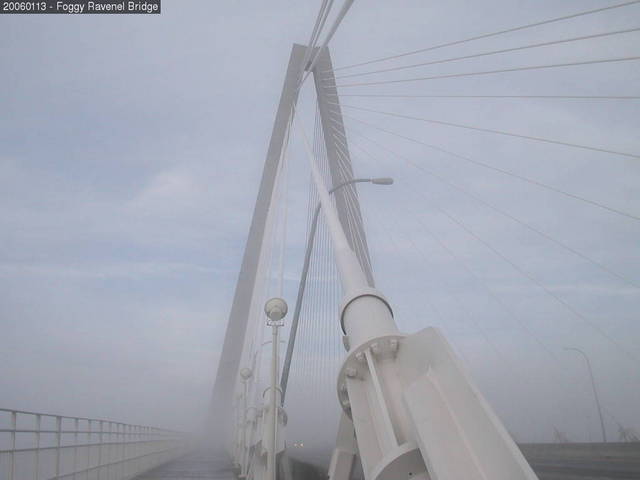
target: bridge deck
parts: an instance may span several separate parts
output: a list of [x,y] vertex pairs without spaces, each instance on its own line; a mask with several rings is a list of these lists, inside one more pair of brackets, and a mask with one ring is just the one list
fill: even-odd
[[[640,442],[624,444],[611,444],[521,445],[523,452],[541,480],[623,480],[640,479]],[[230,459],[223,455],[213,455],[207,451],[189,454],[139,476],[134,480],[235,480]],[[303,464],[294,469],[294,478],[300,479],[321,478],[315,471],[304,470]]]
[[233,475],[231,462],[227,457],[219,455],[214,457],[209,453],[201,452],[190,454],[147,472],[135,478],[135,480],[234,480],[237,478]]

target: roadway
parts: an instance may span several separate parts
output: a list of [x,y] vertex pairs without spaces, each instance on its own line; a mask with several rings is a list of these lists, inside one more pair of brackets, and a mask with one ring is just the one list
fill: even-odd
[[584,460],[578,461],[559,461],[554,461],[543,462],[539,461],[530,463],[540,480],[625,480],[640,479],[640,464],[626,464],[615,461],[608,462]]
[[[541,480],[640,480],[640,442],[625,444],[555,444],[521,445],[524,454]],[[209,451],[190,454],[138,476],[135,480],[234,480],[230,459],[224,455],[212,456]],[[306,480],[323,477],[314,470],[305,469],[303,465],[293,465],[294,477]]]
[[135,480],[235,480],[230,459],[226,456],[212,457],[211,453],[207,452],[199,452],[184,456],[159,467],[149,471],[135,478]]
[[521,450],[541,480],[623,480],[640,479],[640,442],[620,443],[610,442],[612,443],[583,443],[520,445]]

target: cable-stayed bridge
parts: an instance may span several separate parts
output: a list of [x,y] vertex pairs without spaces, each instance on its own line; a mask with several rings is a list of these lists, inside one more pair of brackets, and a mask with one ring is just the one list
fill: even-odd
[[[327,475],[331,480],[460,479],[535,479],[575,473],[585,478],[634,478],[637,452],[608,453],[609,462],[584,460],[590,452],[568,453],[562,458],[533,447],[523,453],[473,379],[469,368],[483,359],[465,358],[464,351],[450,342],[440,300],[427,291],[420,293],[421,311],[409,311],[384,290],[392,280],[379,278],[371,245],[383,236],[398,276],[416,270],[442,272],[442,257],[482,291],[483,302],[495,303],[527,339],[546,355],[557,356],[555,343],[537,334],[487,270],[496,263],[495,275],[505,277],[505,268],[522,282],[517,287],[533,290],[599,341],[637,366],[638,347],[613,335],[604,323],[575,299],[549,281],[548,273],[507,247],[482,220],[494,216],[507,221],[525,248],[540,240],[548,251],[533,246],[528,253],[570,256],[579,280],[596,274],[637,295],[639,280],[632,270],[604,259],[547,226],[530,204],[520,214],[462,173],[467,168],[494,174],[510,191],[541,192],[539,208],[546,211],[564,201],[595,212],[623,243],[640,221],[637,198],[613,198],[568,188],[565,183],[481,154],[471,155],[435,138],[421,138],[420,129],[454,130],[486,138],[507,157],[525,150],[566,158],[623,162],[611,170],[628,172],[628,196],[638,194],[638,138],[620,144],[577,141],[550,127],[542,134],[514,125],[498,126],[440,117],[424,101],[535,101],[637,103],[640,97],[632,80],[627,90],[582,93],[561,76],[568,69],[637,65],[637,24],[535,37],[538,28],[606,14],[640,18],[639,1],[612,4],[384,56],[334,68],[329,46],[354,2],[323,0],[307,44],[292,47],[236,288],[205,430],[194,435],[116,422],[13,410],[3,410],[4,445],[0,450],[0,471],[7,480],[38,479],[220,478],[289,479]],[[303,183],[292,174],[304,158],[308,174],[307,227],[296,294],[289,297],[285,289],[291,190]],[[447,90],[439,86],[452,80],[555,71],[557,90],[503,94]],[[615,39],[632,45],[610,54],[588,58],[527,58],[522,54],[559,46]],[[588,354],[568,343],[567,348],[584,357],[604,448],[614,416],[602,405]],[[392,207],[378,204],[372,210],[362,198],[403,195],[395,207],[412,214],[421,235],[407,235]],[[525,32],[524,40],[466,53],[445,53],[456,47]],[[502,360],[495,335],[471,314],[465,319]],[[447,232],[455,227],[474,248],[450,242]],[[418,330],[404,334],[401,317],[417,317]],[[459,202],[469,202],[484,209],[479,222]],[[519,55],[517,63],[484,64],[511,54]],[[479,248],[491,260],[479,264],[474,258]],[[418,253],[418,261],[403,258],[407,247]],[[452,296],[451,302],[464,305],[464,292]],[[453,67],[450,72],[428,70],[433,66]],[[548,375],[564,379],[563,373],[551,370]],[[576,174],[560,166],[561,176]],[[635,435],[619,425],[628,440]],[[446,162],[446,171],[431,160]],[[447,275],[434,281],[453,282]],[[362,164],[379,173],[360,170]]]

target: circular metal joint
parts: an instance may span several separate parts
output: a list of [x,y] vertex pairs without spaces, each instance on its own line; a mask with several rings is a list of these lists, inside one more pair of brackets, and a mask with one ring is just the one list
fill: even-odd
[[246,381],[250,379],[252,376],[252,370],[249,368],[245,368],[247,367],[240,369],[240,375],[242,379]]
[[344,299],[340,307],[340,325],[342,330],[345,335],[347,335],[346,329],[344,323],[344,316],[345,312],[351,303],[360,298],[363,297],[369,296],[377,298],[385,304],[393,318],[393,311],[389,303],[382,293],[375,289],[370,287],[365,287],[363,288],[351,293],[349,296]]
[[269,319],[274,322],[278,322],[285,317],[288,311],[288,307],[286,302],[283,299],[275,297],[277,298],[272,298],[265,303],[264,311]]
[[[266,387],[268,388],[265,388],[262,394],[263,399],[267,393],[271,390],[271,387]],[[280,386],[276,386],[276,391],[282,394],[282,390]]]

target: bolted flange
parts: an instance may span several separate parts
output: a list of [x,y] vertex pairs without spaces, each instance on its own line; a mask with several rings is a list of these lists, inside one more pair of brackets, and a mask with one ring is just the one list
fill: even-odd
[[375,338],[359,346],[350,352],[343,363],[338,376],[337,387],[338,399],[346,414],[351,418],[351,405],[349,399],[348,385],[349,381],[360,380],[368,374],[367,361],[365,351],[370,351],[376,358],[395,357],[400,347],[401,340],[406,336],[401,334]]

